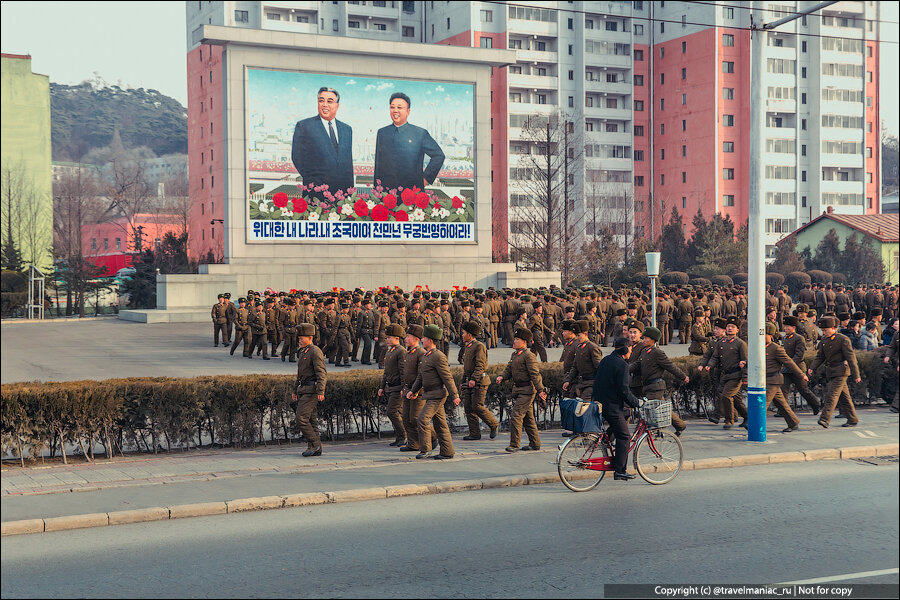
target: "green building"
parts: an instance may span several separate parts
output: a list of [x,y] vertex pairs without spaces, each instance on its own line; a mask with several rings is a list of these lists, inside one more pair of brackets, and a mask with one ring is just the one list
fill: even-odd
[[[796,237],[797,242],[796,247],[799,252],[808,247],[814,251],[828,232],[833,229],[838,237],[842,248],[849,237],[856,233],[861,242],[865,239],[870,239],[875,252],[881,256],[884,266],[885,280],[893,284],[900,283],[900,238],[900,220],[896,214],[849,215],[826,212],[781,240],[779,244],[791,237]],[[846,273],[849,282],[853,280],[852,273]]]
[[2,243],[4,248],[10,236],[24,264],[34,264],[47,273],[52,266],[53,223],[51,156],[51,124],[49,76],[32,73],[31,56],[3,53],[2,58],[2,114],[0,118],[0,178],[2,182],[2,223]]

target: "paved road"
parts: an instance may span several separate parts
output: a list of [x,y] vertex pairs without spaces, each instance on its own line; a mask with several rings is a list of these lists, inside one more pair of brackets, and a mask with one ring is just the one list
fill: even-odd
[[[2,326],[2,348],[3,360],[0,366],[0,382],[7,383],[22,381],[62,381],[147,376],[191,377],[201,375],[266,373],[287,374],[297,371],[295,365],[278,360],[266,361],[229,356],[228,350],[212,346],[212,327],[207,324],[141,324],[110,318],[75,321],[29,323],[25,322],[4,322]],[[506,363],[511,351],[505,347],[489,351],[489,363]],[[664,347],[670,356],[687,356],[687,345],[674,344]],[[559,360],[561,348],[552,348],[547,350],[549,360]],[[450,365],[456,365],[457,346],[451,345]],[[354,363],[354,368],[373,368]],[[346,370],[329,367],[331,371]]]
[[[896,509],[897,465],[875,466],[847,461],[821,463],[688,472],[662,488],[639,483],[605,482],[595,491],[578,495],[552,485],[342,504],[5,538],[1,556],[3,598],[79,596],[142,597],[272,597],[489,597],[598,597],[604,583],[775,583],[884,570],[889,574],[850,580],[855,583],[897,583],[898,514]],[[627,534],[620,542],[611,529]]]

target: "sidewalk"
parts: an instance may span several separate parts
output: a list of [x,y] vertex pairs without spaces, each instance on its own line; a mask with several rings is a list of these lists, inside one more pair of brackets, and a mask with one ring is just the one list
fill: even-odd
[[[195,450],[184,454],[144,455],[85,463],[74,457],[68,465],[25,467],[3,465],[0,510],[3,522],[120,511],[199,503],[217,503],[225,513],[226,503],[239,499],[296,495],[346,491],[351,500],[355,490],[378,489],[381,498],[391,495],[383,489],[392,486],[421,486],[417,493],[436,493],[423,488],[447,482],[507,478],[505,485],[554,482],[554,477],[536,477],[526,482],[524,474],[555,474],[556,447],[565,441],[558,430],[542,431],[542,451],[507,454],[508,433],[502,431],[496,440],[462,441],[462,434],[454,434],[456,456],[452,461],[415,460],[415,453],[401,453],[387,445],[390,439],[325,445],[322,457],[301,458],[305,443],[240,450]],[[769,418],[767,443],[747,443],[745,430],[738,428],[728,431],[705,421],[691,421],[682,439],[685,450],[685,470],[836,458],[898,454],[898,417],[882,407],[859,410],[861,423],[856,429],[835,427],[823,431],[810,413],[801,415],[801,431],[782,435],[783,421]],[[332,496],[319,503],[339,501]]]

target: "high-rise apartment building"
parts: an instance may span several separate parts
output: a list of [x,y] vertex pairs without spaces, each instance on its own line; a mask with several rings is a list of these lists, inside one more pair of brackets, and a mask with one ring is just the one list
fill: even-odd
[[[198,45],[193,36],[198,25],[207,24],[422,43],[517,49],[517,62],[495,71],[492,81],[492,212],[495,258],[507,257],[510,244],[534,224],[535,200],[527,166],[538,147],[529,131],[540,119],[556,118],[580,146],[556,177],[565,177],[556,192],[568,196],[569,227],[575,240],[610,234],[622,245],[658,235],[674,208],[681,213],[689,236],[693,214],[727,213],[740,225],[747,219],[750,135],[750,26],[752,12],[767,22],[815,3],[808,1],[702,3],[698,2],[560,1],[511,2],[464,1],[366,2],[187,2],[190,179],[193,210],[192,248],[200,255],[221,245],[222,188],[215,186],[216,172],[222,182],[221,139],[215,128],[221,117],[220,48]],[[880,122],[878,112],[878,2],[842,2],[771,32],[766,53],[767,124],[758,143],[764,144],[764,210],[767,252],[774,252],[774,242],[832,206],[840,213],[878,213],[880,177]]]

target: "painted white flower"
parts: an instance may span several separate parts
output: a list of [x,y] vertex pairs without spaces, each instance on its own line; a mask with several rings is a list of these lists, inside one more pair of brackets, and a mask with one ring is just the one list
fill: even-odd
[[269,212],[269,210],[266,204],[264,204],[266,203],[261,201],[258,205],[258,210],[261,212]]
[[417,208],[411,213],[411,217],[413,221],[424,221],[425,217],[425,214],[423,210],[419,208]]
[[308,215],[307,219],[311,221],[318,221],[320,216],[319,213],[313,212],[312,212]]
[[288,218],[293,217],[294,213],[295,212],[286,209],[282,209],[282,216]]
[[369,201],[366,201],[366,205],[367,205],[370,211],[374,208],[375,204],[375,202],[371,200],[367,200]]
[[341,206],[341,213],[348,216],[353,214],[353,208],[352,204],[346,203]]
[[432,208],[430,217],[436,217],[440,216],[441,210],[439,207],[436,206]]
[[328,220],[331,222],[335,222],[340,220],[340,216],[338,212],[334,211],[330,212],[329,211]]
[[439,212],[440,212],[440,216],[443,220],[444,219],[448,217],[450,213],[448,209],[442,207]]
[[460,208],[455,210],[456,214],[461,215],[463,215],[465,212],[465,208]]

